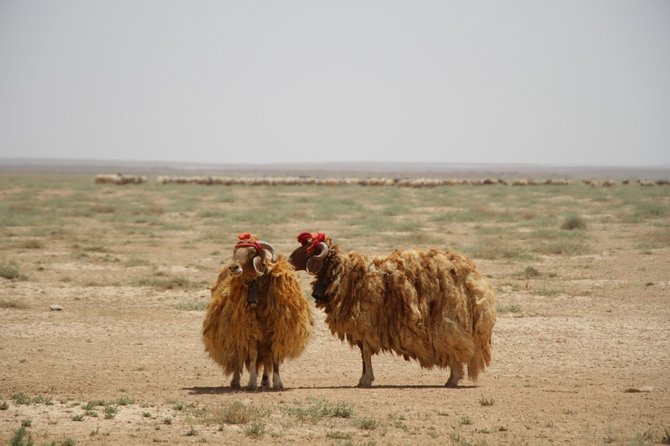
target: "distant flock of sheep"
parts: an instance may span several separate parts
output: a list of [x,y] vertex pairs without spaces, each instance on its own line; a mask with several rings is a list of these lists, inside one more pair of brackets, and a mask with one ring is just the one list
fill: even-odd
[[211,358],[222,367],[225,375],[232,375],[231,388],[239,388],[244,367],[249,373],[248,390],[258,389],[257,375],[262,368],[261,388],[269,388],[272,374],[272,389],[283,389],[279,368],[284,360],[297,357],[308,345],[314,323],[310,307],[301,290],[296,271],[305,271],[313,276],[312,293],[316,306],[326,313],[326,324],[340,340],[360,349],[362,358],[362,371],[358,387],[370,387],[374,379],[371,356],[383,352],[391,352],[408,360],[415,360],[424,368],[438,367],[451,370],[446,387],[456,387],[466,372],[473,382],[492,360],[492,332],[496,319],[496,297],[493,289],[471,260],[456,252],[431,249],[396,251],[385,257],[364,255],[354,251],[346,254],[325,234],[302,232],[297,237],[299,245],[287,259],[277,254],[272,246],[248,233],[240,234],[234,247],[232,259],[223,267],[211,289],[211,297],[203,324],[203,343]]
[[[358,178],[354,177],[340,178],[325,178],[302,176],[223,177],[219,176],[159,176],[155,179],[157,184],[186,184],[213,185],[290,186],[309,185],[330,186],[356,185],[367,186],[391,186],[420,188],[444,186],[471,185],[499,185],[508,186],[569,185],[573,182],[568,179],[548,179],[544,180],[526,179],[519,179],[511,180],[499,178],[471,179],[425,178],[394,178],[378,177]],[[146,176],[114,174],[105,174],[95,176],[95,183],[102,183],[122,185],[147,183],[150,179]],[[636,182],[641,186],[646,187],[657,185],[670,185],[670,180],[660,179],[655,181],[644,179],[633,180],[625,179],[619,184],[626,185]],[[611,180],[598,181],[591,179],[575,180],[591,187],[601,186],[606,187],[612,187],[618,185],[619,181]]]

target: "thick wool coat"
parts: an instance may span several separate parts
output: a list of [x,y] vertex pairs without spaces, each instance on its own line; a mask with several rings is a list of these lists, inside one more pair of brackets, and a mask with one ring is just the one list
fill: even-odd
[[270,265],[267,273],[257,279],[260,297],[257,306],[251,307],[247,302],[248,289],[253,279],[229,275],[227,268],[222,269],[211,289],[211,298],[203,324],[203,342],[210,357],[222,367],[226,375],[242,369],[243,365],[248,364],[251,350],[255,348],[258,352],[257,366],[260,368],[266,355],[271,355],[274,363],[281,363],[286,359],[295,358],[302,353],[310,338],[313,326],[313,319],[310,307],[302,293],[298,279],[291,266],[280,256],[277,262]]
[[373,354],[380,352],[392,352],[405,358],[417,360],[423,368],[447,368],[452,361],[468,365],[468,376],[473,380],[491,363],[491,333],[496,320],[496,300],[494,291],[470,259],[457,252],[430,250],[424,251],[416,250],[396,251],[388,257],[370,257],[354,252],[344,255],[328,240],[331,248],[315,280],[315,287],[320,281],[326,288],[327,302],[317,302],[317,306],[325,309],[327,323],[332,333],[353,346],[363,342],[369,345]]

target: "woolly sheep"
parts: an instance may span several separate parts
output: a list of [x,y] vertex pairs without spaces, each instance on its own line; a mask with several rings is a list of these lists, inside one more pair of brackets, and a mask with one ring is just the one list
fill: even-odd
[[232,374],[231,388],[239,388],[242,368],[246,365],[250,376],[247,389],[254,391],[257,387],[257,374],[260,367],[264,368],[261,386],[269,387],[269,373],[273,372],[273,389],[283,389],[283,384],[278,370],[285,359],[295,358],[302,353],[311,335],[313,320],[309,305],[302,293],[296,273],[282,256],[277,257],[271,245],[254,237],[250,233],[239,234],[239,242],[235,245],[233,257],[229,264],[221,270],[211,290],[211,299],[203,324],[203,339],[206,350],[212,359],[222,367],[226,375]]
[[473,381],[491,362],[491,337],[496,318],[496,301],[493,289],[481,275],[472,261],[457,252],[430,250],[416,250],[396,251],[387,257],[372,257],[353,252],[345,254],[323,233],[302,233],[297,237],[301,245],[289,256],[289,262],[298,270],[305,270],[315,276],[312,293],[318,307],[325,311],[327,324],[334,335],[361,349],[363,368],[358,387],[370,387],[374,379],[371,356],[380,352],[392,352],[407,359],[415,359],[423,368],[450,368],[450,376],[445,386],[456,387],[463,376],[463,365],[467,363],[469,376]]

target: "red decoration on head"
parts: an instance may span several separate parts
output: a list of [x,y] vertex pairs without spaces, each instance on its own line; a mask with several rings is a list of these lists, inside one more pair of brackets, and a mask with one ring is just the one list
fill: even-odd
[[234,250],[243,247],[254,247],[259,254],[262,250],[262,248],[255,237],[249,232],[239,233],[238,236],[239,242],[235,246]]
[[298,235],[297,239],[300,244],[304,246],[309,245],[306,250],[308,254],[311,254],[315,248],[317,248],[320,243],[325,242],[326,238],[327,238],[325,233],[315,233],[303,232]]
[[308,232],[301,232],[297,237],[298,242],[302,245],[304,245],[308,243],[312,238],[312,234]]

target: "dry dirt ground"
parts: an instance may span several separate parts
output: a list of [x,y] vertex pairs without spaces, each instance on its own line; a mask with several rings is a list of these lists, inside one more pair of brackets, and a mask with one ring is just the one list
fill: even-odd
[[[6,278],[0,278],[0,444],[31,440],[36,444],[298,444],[451,444],[462,445],[531,444],[670,444],[670,187],[619,186],[607,190],[577,185],[550,188],[474,187],[409,190],[345,187],[340,189],[251,187],[163,186],[99,186],[89,176],[0,175],[0,270]],[[294,238],[299,230],[326,231],[344,248],[380,254],[405,246],[453,246],[472,256],[497,289],[499,316],[494,332],[494,359],[476,384],[465,379],[459,389],[446,389],[447,371],[426,369],[387,354],[372,358],[376,378],[373,389],[355,388],[361,372],[360,355],[331,335],[317,309],[314,337],[302,357],[283,365],[284,391],[232,391],[218,367],[205,354],[199,334],[211,283],[231,251],[236,233],[251,230],[286,254],[296,246]],[[559,228],[570,218],[578,222],[576,230]],[[309,278],[300,273],[304,292],[309,296]],[[61,311],[49,310],[52,304],[63,306]]]

